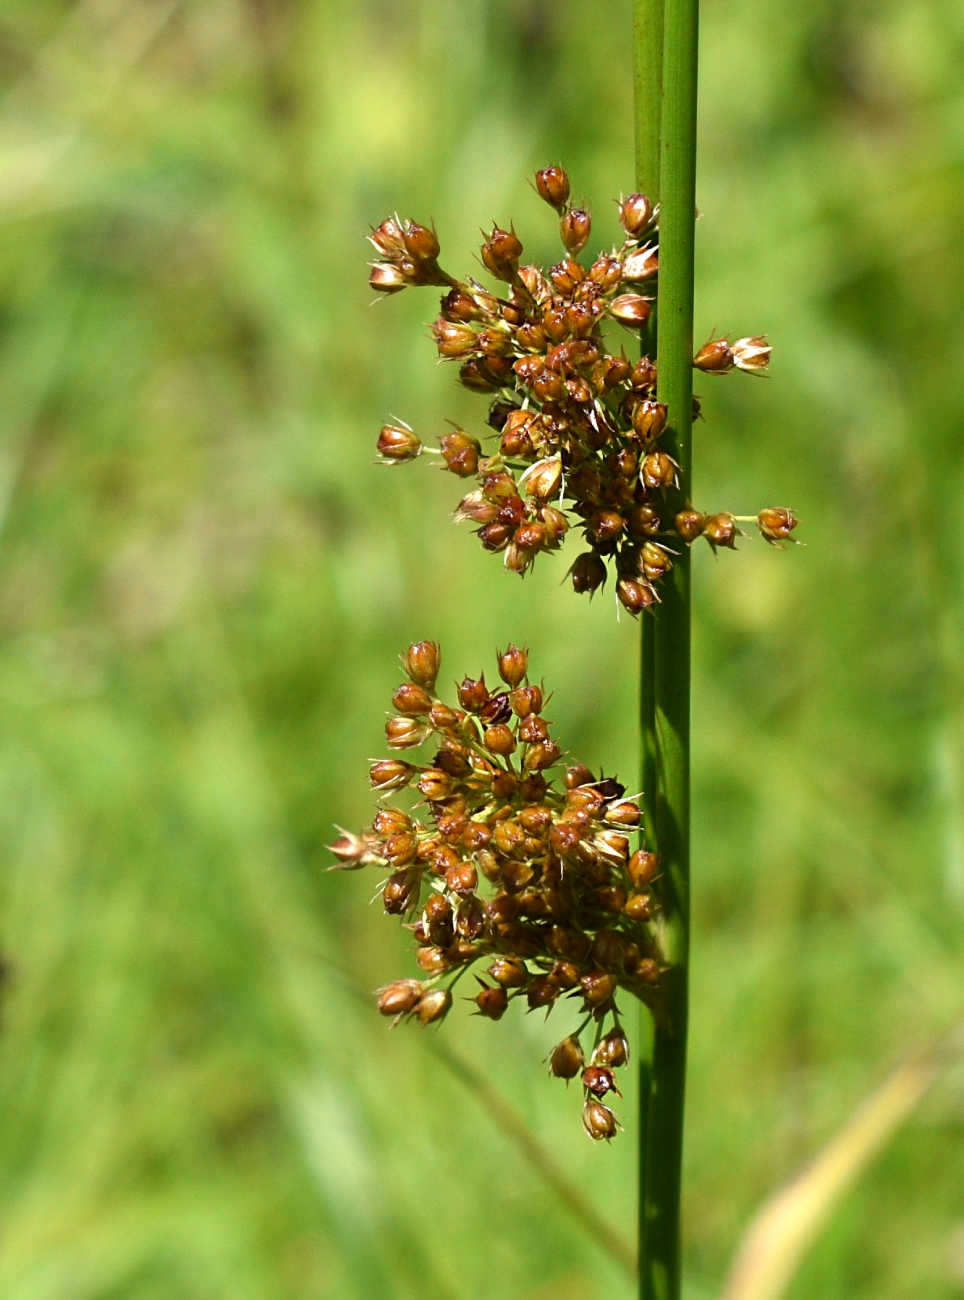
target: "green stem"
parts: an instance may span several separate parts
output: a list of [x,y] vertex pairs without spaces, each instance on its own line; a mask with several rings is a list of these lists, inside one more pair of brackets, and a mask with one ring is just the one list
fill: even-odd
[[[646,1300],[678,1300],[680,1293],[680,1223],[688,988],[689,905],[690,655],[690,554],[686,550],[663,585],[663,601],[655,621],[655,748],[656,770],[655,842],[662,859],[662,916],[665,962],[662,1013],[655,1028],[648,1133],[644,1252],[641,1264],[641,1296]],[[691,445],[698,20],[698,0],[665,0],[660,170],[660,269],[658,339],[658,397],[669,407],[669,426],[665,444],[680,466],[680,485],[669,504],[676,510],[691,496]]]

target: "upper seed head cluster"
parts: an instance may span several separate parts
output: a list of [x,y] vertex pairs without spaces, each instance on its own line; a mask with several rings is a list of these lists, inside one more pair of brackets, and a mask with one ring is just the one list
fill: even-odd
[[[657,602],[659,582],[672,568],[677,547],[704,536],[713,548],[732,548],[741,530],[729,512],[702,514],[678,493],[678,466],[663,442],[672,415],[657,397],[657,366],[645,353],[636,361],[610,349],[605,335],[610,322],[644,335],[658,297],[658,211],[644,194],[633,194],[618,203],[623,243],[589,261],[580,259],[593,229],[589,211],[571,202],[569,178],[562,168],[549,166],[536,173],[539,196],[557,212],[564,256],[548,270],[522,262],[524,248],[513,229],[492,228],[481,247],[481,262],[501,287],[496,294],[472,278],[458,281],[439,266],[440,245],[433,229],[389,216],[370,236],[380,258],[372,267],[370,284],[385,294],[418,284],[444,287],[440,315],[431,328],[441,358],[458,361],[460,381],[469,389],[494,396],[487,421],[500,445],[485,455],[479,440],[460,428],[441,437],[438,450],[448,471],[479,484],[461,500],[455,519],[474,522],[483,548],[503,554],[506,569],[524,575],[539,553],[556,551],[576,519],[587,545],[569,569],[574,590],[592,593],[607,580],[607,561],[615,568],[617,597],[633,615]],[[764,372],[771,350],[762,336],[708,341],[693,361],[705,373]],[[420,438],[405,425],[389,424],[381,429],[377,450],[388,464],[416,459],[425,449]],[[792,510],[770,507],[755,518],[763,538],[777,546],[788,539],[797,522]]]

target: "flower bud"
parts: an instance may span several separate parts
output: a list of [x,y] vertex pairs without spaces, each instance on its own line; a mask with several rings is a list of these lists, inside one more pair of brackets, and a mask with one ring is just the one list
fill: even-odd
[[582,1082],[587,1091],[600,1098],[604,1096],[611,1091],[619,1092],[613,1071],[608,1065],[592,1065],[583,1070]]
[[377,1006],[380,1013],[385,1016],[403,1015],[413,1010],[423,992],[423,986],[420,981],[412,979],[399,979],[377,990]]
[[771,349],[762,335],[738,339],[732,344],[732,351],[735,365],[743,371],[759,373],[766,369],[770,359]]
[[785,508],[768,508],[761,511],[757,517],[757,525],[762,535],[769,543],[777,545],[786,540],[792,540],[789,536],[798,523],[793,511]]
[[516,750],[517,743],[514,735],[510,727],[501,723],[487,728],[484,733],[484,744],[489,751],[505,757]]
[[377,450],[384,459],[395,462],[402,462],[412,460],[418,457],[423,449],[421,441],[413,431],[404,427],[390,425],[382,426],[377,443]]
[[491,964],[487,973],[499,984],[507,988],[521,987],[528,981],[528,972],[523,961],[513,957],[498,956]]
[[652,309],[652,299],[636,294],[623,294],[612,300],[608,306],[609,314],[620,323],[632,328],[641,328],[647,323]]
[[627,256],[623,263],[623,277],[626,281],[639,282],[651,278],[658,273],[658,258],[656,246],[649,245]]
[[454,433],[443,435],[438,442],[448,470],[461,477],[477,475],[481,449],[478,441],[463,431],[458,430]]
[[725,337],[705,343],[692,362],[695,368],[708,373],[728,373],[734,366],[734,356]]
[[674,522],[676,532],[685,542],[690,543],[702,534],[706,519],[704,515],[692,509],[687,509],[676,514]]
[[592,594],[605,582],[607,574],[605,563],[594,551],[587,551],[578,556],[570,571],[574,590],[580,594],[588,592]]
[[616,1135],[617,1127],[615,1116],[612,1110],[600,1101],[590,1098],[585,1103],[582,1113],[583,1126],[587,1134],[595,1141],[610,1140]]
[[628,576],[623,576],[618,579],[616,590],[617,597],[625,609],[631,614],[635,616],[655,603],[657,598],[652,586],[647,582],[638,580]]
[[645,457],[642,463],[640,473],[643,484],[649,489],[666,488],[675,485],[677,465],[664,451],[654,451]]
[[397,749],[412,748],[421,744],[431,735],[431,728],[425,724],[417,721],[410,717],[390,717],[386,723],[385,729],[387,742],[390,747]]
[[593,1052],[592,1059],[592,1065],[606,1065],[615,1069],[625,1066],[629,1060],[629,1043],[624,1033],[620,1029],[615,1029],[600,1040]]
[[727,511],[705,517],[703,535],[710,544],[714,551],[719,547],[734,549],[736,538],[739,534],[734,516]]
[[667,421],[668,409],[666,405],[654,400],[637,401],[633,407],[632,418],[634,431],[644,443],[655,442],[662,434],[666,426]]
[[496,226],[482,246],[481,254],[484,265],[498,279],[510,283],[514,280],[523,248],[513,230],[505,231]]
[[584,1066],[585,1059],[583,1051],[577,1038],[570,1036],[558,1043],[553,1049],[549,1058],[550,1074],[555,1077],[568,1080],[574,1078]]
[[481,990],[474,1000],[480,1014],[484,1017],[497,1021],[504,1015],[508,1005],[508,996],[504,988],[498,986],[494,987],[486,985],[483,981],[479,980]]
[[440,252],[439,242],[434,231],[409,219],[405,224],[404,233],[404,244],[406,252],[414,261],[424,263],[431,263],[436,260]]
[[428,714],[433,702],[424,688],[412,682],[400,684],[392,696],[393,707],[401,714],[415,716]]
[[425,1025],[443,1019],[452,1005],[451,993],[446,989],[429,989],[422,994],[415,1007],[415,1014],[421,1024]]
[[402,271],[393,264],[388,262],[377,262],[372,265],[369,277],[369,283],[371,288],[378,292],[388,294],[396,293],[408,286],[408,281]]
[[548,500],[556,496],[562,482],[563,472],[561,459],[558,455],[535,462],[520,477],[520,485],[525,483],[527,494],[539,500]]
[[655,214],[653,206],[647,196],[639,193],[634,193],[621,202],[619,209],[619,216],[620,222],[627,234],[634,239],[638,239],[653,223]]
[[591,230],[591,218],[588,212],[580,208],[573,208],[563,213],[560,219],[560,236],[564,245],[572,255],[578,254],[585,246],[590,236]]
[[638,889],[648,885],[656,876],[660,860],[658,855],[644,850],[638,850],[632,856],[627,865],[628,874],[634,886]]
[[501,678],[513,689],[518,687],[527,674],[528,668],[528,655],[527,650],[518,648],[514,643],[510,643],[506,651],[498,655],[498,665]]
[[570,184],[568,176],[564,169],[558,166],[550,165],[537,172],[535,179],[537,191],[543,200],[558,211],[564,209],[568,201],[570,193]]

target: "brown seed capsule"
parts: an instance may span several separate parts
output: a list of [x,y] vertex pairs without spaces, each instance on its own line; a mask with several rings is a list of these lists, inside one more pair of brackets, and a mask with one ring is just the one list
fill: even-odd
[[493,987],[485,984],[482,980],[478,980],[481,990],[474,1000],[480,1014],[484,1017],[497,1021],[504,1015],[508,1005],[508,996],[504,988],[497,986]]
[[391,915],[401,915],[416,903],[419,879],[417,870],[402,870],[394,873],[386,880],[382,893],[384,910]]
[[564,245],[571,254],[576,255],[584,248],[589,239],[591,231],[591,215],[582,208],[573,208],[563,213],[560,220],[560,236]]
[[574,590],[578,593],[593,593],[606,582],[606,566],[600,557],[592,550],[581,554],[574,563],[570,572]]
[[484,735],[484,743],[487,749],[501,756],[506,756],[515,751],[517,741],[510,727],[504,724],[497,724],[486,729]]
[[651,583],[656,582],[672,569],[673,565],[671,560],[666,551],[654,542],[647,541],[640,550],[638,561],[639,570],[644,578]]
[[[546,538],[546,530],[544,525],[537,521],[527,521],[518,528],[513,536],[513,544],[524,552],[536,553],[544,545]],[[506,560],[506,567],[512,567]]]
[[644,486],[652,490],[671,487],[676,483],[677,464],[663,451],[653,451],[643,459],[640,474]]
[[431,641],[419,641],[411,645],[399,658],[405,672],[413,682],[429,691],[433,690],[436,682],[441,662],[441,649],[439,643]]
[[553,817],[552,811],[547,807],[539,804],[522,809],[519,815],[519,822],[529,835],[537,836],[543,834],[552,823]]
[[693,362],[695,368],[708,373],[726,373],[733,369],[734,363],[734,357],[726,338],[720,338],[706,343],[697,354]]
[[461,477],[477,475],[481,449],[478,441],[463,431],[459,430],[453,433],[443,435],[439,440],[440,449],[448,470]]
[[511,642],[507,649],[498,655],[498,667],[501,678],[512,688],[517,688],[527,674],[528,668],[528,654],[526,649],[521,649]]
[[463,941],[474,941],[481,937],[485,929],[485,914],[479,899],[468,895],[460,904],[456,919],[456,932]]
[[498,692],[491,695],[479,711],[479,716],[484,725],[490,725],[507,722],[511,719],[512,713],[508,692]]
[[441,313],[447,320],[464,323],[481,319],[484,313],[475,298],[461,289],[454,288],[441,298],[440,307]]
[[541,771],[553,765],[561,755],[561,751],[558,745],[551,741],[542,741],[528,748],[523,765],[527,771],[536,772]]
[[[349,832],[342,832],[338,838],[328,848],[342,865],[342,869],[357,869],[373,859],[373,847],[369,837],[362,837]],[[332,870],[339,869],[332,866]]]
[[404,233],[403,229],[397,218],[390,216],[382,221],[378,226],[372,229],[370,241],[380,254],[389,258],[397,257],[405,252]]
[[522,722],[518,730],[519,739],[528,744],[537,744],[549,738],[549,725],[544,719],[531,712]]
[[581,979],[580,983],[587,1005],[594,1007],[602,1005],[611,998],[617,987],[617,981],[615,976],[602,972],[590,972]]
[[434,231],[409,219],[405,224],[404,233],[404,245],[407,253],[415,262],[432,263],[438,258],[440,251],[438,239]]
[[585,1102],[582,1114],[583,1127],[588,1135],[595,1141],[605,1140],[609,1141],[615,1136],[617,1129],[615,1116],[611,1109],[598,1100],[591,1098]]
[[400,713],[412,716],[427,715],[432,707],[431,697],[423,687],[413,682],[408,682],[400,685],[394,693],[392,699],[393,707]]
[[386,759],[374,761],[370,766],[369,777],[373,789],[382,792],[394,791],[406,787],[418,769],[412,765],[399,760]]
[[414,829],[401,831],[388,837],[383,846],[383,855],[394,867],[400,867],[414,862],[418,848],[418,840]]
[[550,165],[537,172],[535,179],[537,191],[543,200],[558,211],[562,210],[568,202],[570,191],[570,185],[568,175],[562,167]]
[[798,523],[793,511],[785,508],[768,508],[761,511],[757,517],[757,525],[764,539],[770,543],[779,546],[784,540],[790,540],[790,534]]
[[377,443],[377,451],[385,460],[399,463],[417,458],[423,450],[421,441],[413,431],[403,426],[387,425],[382,427]]
[[627,530],[631,537],[637,540],[656,535],[660,532],[662,525],[661,517],[653,507],[646,504],[631,507],[626,513]]
[[489,692],[486,687],[483,674],[479,679],[464,678],[458,687],[459,702],[463,708],[473,713],[478,713],[489,699]]
[[385,728],[387,742],[390,747],[400,749],[415,747],[423,743],[431,733],[431,728],[411,717],[392,717],[387,720]]
[[601,510],[594,515],[591,526],[593,534],[602,543],[614,541],[620,537],[625,527],[625,519],[619,512],[611,510]]
[[658,983],[660,975],[659,965],[657,961],[651,958],[644,958],[639,963],[636,969],[636,976],[645,983],[654,985]]
[[600,1098],[604,1096],[611,1091],[619,1092],[613,1071],[608,1065],[591,1065],[584,1070],[582,1076],[582,1082],[587,1091]]
[[660,859],[658,855],[642,849],[636,851],[629,860],[627,868],[631,881],[636,888],[640,889],[652,882],[658,871]]
[[388,294],[397,293],[408,286],[409,281],[400,269],[392,263],[386,262],[375,262],[371,268],[369,278],[370,287],[377,292]]
[[559,988],[551,982],[548,976],[541,975],[534,978],[529,985],[526,992],[527,1002],[530,1010],[536,1010],[544,1007],[551,1008],[559,996]]
[[607,254],[601,254],[590,268],[587,278],[604,292],[608,292],[618,286],[622,278],[622,266],[618,258]]
[[623,910],[633,921],[644,922],[650,919],[653,913],[653,902],[650,895],[641,893],[632,893],[626,901]]
[[428,767],[421,773],[417,786],[420,793],[430,802],[436,802],[447,799],[456,792],[456,786],[455,779],[442,769],[438,767]]
[[478,871],[472,862],[463,862],[449,869],[446,875],[446,885],[450,891],[462,897],[472,894],[476,889],[478,882]]
[[443,1019],[452,1005],[451,993],[446,989],[429,989],[422,994],[415,1008],[415,1014],[421,1024],[425,1025]]
[[523,962],[516,958],[500,956],[496,957],[488,969],[488,974],[499,984],[506,988],[522,987],[528,980],[528,972]]
[[617,597],[624,608],[632,615],[637,615],[655,603],[657,598],[654,589],[648,582],[635,579],[628,576],[623,576],[618,579],[616,590]]
[[585,1057],[577,1037],[571,1036],[563,1040],[554,1047],[549,1058],[550,1075],[567,1080],[575,1077],[584,1066]]
[[477,489],[463,498],[454,514],[455,522],[473,521],[484,525],[490,523],[495,519],[496,511],[496,506],[485,499],[481,489]]
[[604,818],[611,824],[631,829],[638,827],[641,819],[641,815],[639,807],[636,803],[629,800],[623,800],[608,804]]
[[637,239],[653,224],[655,213],[653,206],[650,201],[644,194],[634,193],[621,202],[619,209],[619,216],[620,222],[627,234],[632,238]]
[[494,374],[491,367],[478,359],[471,359],[462,365],[459,372],[459,380],[464,386],[472,391],[485,393],[497,390],[503,385],[499,377]]
[[592,1055],[592,1065],[606,1065],[615,1069],[625,1066],[629,1060],[629,1043],[624,1033],[620,1030],[614,1029],[600,1040]]
[[495,226],[480,250],[484,265],[496,278],[510,283],[514,280],[518,267],[518,263],[523,251],[523,247],[513,230],[507,231]]
[[559,493],[563,475],[562,462],[558,455],[535,462],[520,478],[520,485],[524,483],[528,495],[544,501],[551,499]]
[[565,785],[568,790],[572,790],[584,785],[590,784],[595,781],[595,777],[591,770],[581,764],[576,764],[567,768],[565,776]]
[[414,927],[417,941],[425,945],[418,948],[415,955],[416,964],[426,975],[437,975],[450,969],[451,964],[445,952],[439,947],[429,943],[425,927],[420,923]]
[[401,979],[392,982],[377,991],[377,1006],[380,1013],[386,1016],[403,1015],[412,1011],[422,994],[423,986],[421,982],[413,979]]
[[510,693],[509,697],[511,706],[517,716],[524,719],[532,714],[541,712],[543,704],[542,691],[538,686],[519,687]]
[[609,861],[615,864],[621,864],[629,857],[629,841],[625,834],[618,831],[606,829],[598,833],[594,840],[594,845],[599,853]]
[[457,358],[465,356],[478,348],[480,337],[472,327],[466,323],[452,322],[440,317],[431,327],[439,355],[446,358]]
[[739,533],[734,516],[727,511],[705,517],[703,535],[715,551],[719,547],[734,549],[736,540]]
[[474,853],[488,845],[491,841],[493,832],[490,827],[481,822],[470,820],[462,834],[462,842],[469,851]]
[[685,542],[690,543],[702,534],[707,518],[699,512],[692,509],[687,509],[676,514],[674,522],[676,532]]
[[566,990],[576,987],[580,983],[581,973],[579,968],[574,962],[564,959],[555,962],[549,976],[550,980],[561,989]]
[[608,306],[608,312],[617,322],[632,328],[640,328],[646,325],[652,310],[652,299],[636,294],[623,294],[612,300]]
[[738,339],[732,344],[732,352],[735,365],[743,371],[759,373],[766,369],[770,359],[771,349],[763,336],[754,336]]
[[492,523],[479,530],[478,535],[484,549],[493,552],[498,552],[506,546],[512,534],[511,527],[497,523]]
[[433,727],[444,730],[454,727],[464,718],[464,714],[452,709],[440,701],[434,703],[429,715],[429,719]]
[[636,403],[633,408],[632,416],[633,428],[638,437],[645,443],[655,442],[662,434],[666,428],[668,410],[665,404],[652,400],[644,400]]
[[658,273],[658,259],[657,250],[654,245],[649,245],[627,256],[623,263],[623,278],[630,282],[640,282],[651,278]]
[[414,829],[412,819],[402,810],[395,808],[381,808],[375,816],[372,829],[380,836],[387,836],[405,830]]

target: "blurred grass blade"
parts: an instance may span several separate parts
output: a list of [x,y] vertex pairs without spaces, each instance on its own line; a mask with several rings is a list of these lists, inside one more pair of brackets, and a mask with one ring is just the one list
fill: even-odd
[[912,1113],[951,1056],[960,1050],[964,1025],[960,1025],[926,1051],[897,1068],[874,1093],[862,1103],[847,1122],[799,1175],[765,1202],[748,1229],[723,1288],[721,1300],[780,1300],[793,1280],[804,1257],[841,1200],[875,1156],[889,1143]]

